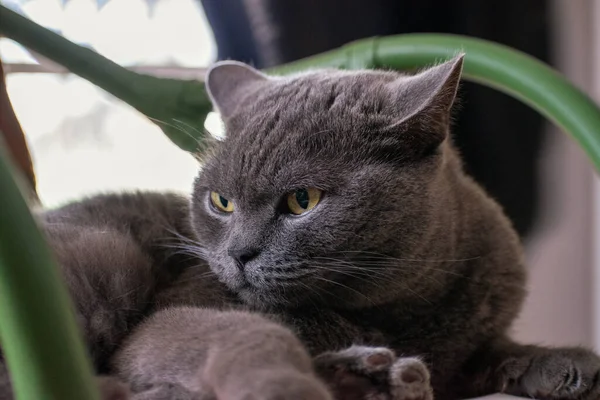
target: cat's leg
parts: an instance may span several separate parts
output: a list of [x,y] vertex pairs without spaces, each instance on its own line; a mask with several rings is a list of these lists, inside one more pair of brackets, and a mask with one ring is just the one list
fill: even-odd
[[318,373],[328,384],[334,393],[336,398],[340,400],[364,400],[368,399],[387,400],[433,400],[433,394],[430,382],[429,372],[425,364],[417,358],[402,357],[398,358],[392,350],[386,348],[357,346],[353,346],[347,349],[336,352],[327,352],[315,357],[314,364]]
[[115,372],[124,380],[130,383],[133,391],[144,399],[149,389],[166,390],[165,385],[182,388],[197,395],[209,396],[213,393],[217,399],[240,400],[244,399],[285,400],[331,400],[330,395],[325,385],[315,376],[310,356],[298,339],[287,329],[258,315],[239,311],[223,311],[186,307],[178,307],[157,312],[135,330],[115,356],[113,362]]
[[517,344],[508,339],[501,339],[484,346],[469,360],[464,369],[465,386],[472,389],[464,395],[480,395],[498,392],[520,396],[552,400],[600,400],[600,357],[592,351],[581,348],[551,348],[538,346]]

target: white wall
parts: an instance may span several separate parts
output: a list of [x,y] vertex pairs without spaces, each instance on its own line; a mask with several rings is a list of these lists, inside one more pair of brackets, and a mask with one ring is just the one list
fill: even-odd
[[[594,342],[593,273],[594,257],[592,237],[594,208],[593,195],[594,174],[591,165],[577,144],[557,129],[549,126],[549,137],[542,161],[542,211],[537,231],[527,244],[527,252],[530,268],[530,295],[523,313],[515,327],[515,337],[523,341],[559,345],[578,344],[591,346],[600,342]],[[585,90],[591,90],[592,71],[600,71],[599,67],[592,70],[592,2],[588,0],[554,0],[553,20],[554,32],[553,54],[556,67],[574,83]],[[592,0],[599,4],[600,0]]]
[[[596,177],[594,178],[593,191],[594,217],[593,221],[594,225],[593,236],[593,264],[594,266],[592,294],[593,304],[592,313],[594,342],[595,348],[600,349],[600,246],[598,245],[600,242],[600,180]],[[596,101],[600,103],[600,0],[592,0],[591,12],[592,20],[592,30],[591,34],[592,42],[592,47],[591,51],[592,59],[591,65],[592,75],[592,86],[593,96]]]

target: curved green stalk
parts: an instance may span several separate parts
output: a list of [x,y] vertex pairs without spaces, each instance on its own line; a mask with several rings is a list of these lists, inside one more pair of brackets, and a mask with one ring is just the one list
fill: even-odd
[[202,82],[160,78],[134,72],[122,67],[88,48],[77,45],[50,30],[43,27],[3,6],[0,6],[0,34],[5,36],[65,67],[74,73],[91,82],[132,106],[155,122],[176,145],[189,151],[202,150],[201,146],[204,133],[203,122],[212,108]]
[[64,288],[52,256],[21,194],[7,162],[8,158],[0,142],[0,222],[0,339],[12,379],[15,393],[18,400],[95,400],[99,398],[85,348],[76,324],[70,301]]
[[[409,34],[388,37],[363,39],[332,51],[268,70],[271,74],[282,74],[320,67],[329,67],[349,69],[370,68],[389,68],[402,70],[420,68],[451,57],[458,51],[465,51],[464,78],[500,90],[528,104],[568,133],[580,143],[596,167],[600,172],[600,110],[590,99],[559,74],[543,63],[519,51],[487,41],[462,36],[442,34]],[[131,72],[115,64],[91,50],[81,47],[1,6],[0,7],[0,32],[22,44],[64,66],[128,103],[155,121],[162,121],[161,127],[173,142],[187,151],[200,151],[204,132],[203,122],[211,107],[202,83],[194,81],[182,81],[156,78]]]
[[[68,400],[93,399],[90,369],[70,311],[70,305],[51,256],[9,172],[4,155],[0,155],[0,279],[0,333],[19,399],[53,399]],[[466,52],[464,78],[498,89],[528,104],[562,128],[580,143],[596,167],[600,171],[600,110],[587,96],[546,65],[516,50],[486,41],[453,35],[415,34],[361,40],[336,50],[273,69],[267,72],[281,74],[319,67],[412,69],[426,66],[450,57],[460,50]],[[202,83],[156,78],[134,73],[121,67],[92,51],[76,45],[0,5],[0,33],[63,65],[128,103],[152,119],[162,121],[162,128],[172,141],[185,150],[197,151],[203,139],[203,122],[211,107]]]
[[421,68],[439,61],[448,59],[460,51],[466,52],[463,78],[494,88],[518,99],[535,109],[569,134],[581,145],[599,172],[600,170],[600,109],[591,99],[563,77],[545,64],[528,55],[511,48],[487,41],[455,35],[437,34],[409,34],[388,37],[367,39],[355,42],[330,52],[305,59],[270,70],[272,73],[280,74],[320,67],[331,67],[348,69],[367,68],[389,68],[399,70]]

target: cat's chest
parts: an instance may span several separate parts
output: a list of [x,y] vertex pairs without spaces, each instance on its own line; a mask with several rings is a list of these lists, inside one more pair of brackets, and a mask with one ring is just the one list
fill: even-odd
[[333,310],[323,308],[319,309],[305,309],[275,313],[274,317],[294,330],[308,348],[311,353],[318,354],[327,351],[346,348],[354,344],[360,344],[378,346],[389,345],[392,338],[377,327],[364,325],[358,321],[348,318]]
[[[342,349],[355,344],[363,345],[391,347],[400,354],[411,355],[424,355],[428,353],[441,351],[445,342],[445,335],[438,330],[432,329],[425,319],[415,319],[407,315],[388,313],[381,314],[372,310],[368,312],[339,311],[322,308],[288,311],[280,313],[275,317],[290,327],[297,333],[313,354],[336,349]],[[425,344],[439,343],[432,347]]]
[[155,297],[156,308],[161,308],[179,306],[192,306],[196,307],[220,309],[243,308],[236,296],[227,289],[224,284],[218,281],[217,277],[211,273],[207,265],[201,264],[192,268],[188,268],[173,282],[165,289],[159,291]]

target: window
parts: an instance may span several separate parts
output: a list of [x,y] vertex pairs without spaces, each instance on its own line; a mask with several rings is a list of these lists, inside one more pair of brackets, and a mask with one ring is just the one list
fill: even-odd
[[[189,191],[198,166],[194,158],[171,143],[157,126],[127,105],[86,81],[66,71],[61,67],[30,53],[15,42],[2,38],[0,42],[0,55],[5,65],[9,95],[29,143],[38,182],[38,191],[43,204],[53,206],[94,193],[135,189]],[[216,52],[214,40],[199,1],[192,0],[3,0],[2,4],[22,13],[36,22],[61,34],[71,41],[88,46],[121,65],[152,74],[184,78],[199,76],[204,68],[214,59]]]

